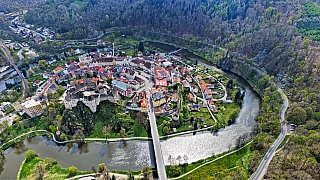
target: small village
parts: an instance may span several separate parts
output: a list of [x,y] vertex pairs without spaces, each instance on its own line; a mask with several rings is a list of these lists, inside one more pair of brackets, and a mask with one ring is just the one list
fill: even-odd
[[[42,75],[42,80],[36,79],[32,82],[32,86],[37,89],[34,95],[20,102],[13,103],[14,108],[20,116],[25,113],[32,118],[39,116],[44,112],[43,108],[49,104],[48,96],[55,93],[59,89],[64,92],[59,99],[59,103],[64,104],[65,109],[74,109],[80,101],[94,114],[101,102],[106,101],[122,106],[131,111],[148,112],[148,102],[146,91],[150,92],[155,115],[158,116],[159,135],[167,135],[172,133],[201,128],[206,128],[215,125],[215,129],[228,125],[230,120],[230,114],[237,109],[239,109],[237,105],[232,105],[236,97],[232,90],[240,91],[235,87],[235,83],[219,73],[204,68],[190,61],[183,61],[179,56],[162,53],[158,53],[146,55],[139,51],[136,57],[115,55],[114,50],[109,52],[92,52],[79,55],[77,61],[69,61],[64,64],[57,65],[51,72],[45,71]],[[231,81],[232,87],[228,88],[231,92],[227,92],[226,85],[230,86]],[[147,88],[146,83],[152,83],[151,88]]]

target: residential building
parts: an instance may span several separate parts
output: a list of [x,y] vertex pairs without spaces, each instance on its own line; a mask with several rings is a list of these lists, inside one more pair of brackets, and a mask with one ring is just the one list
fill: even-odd
[[186,88],[190,88],[190,85],[188,81],[186,80],[182,80],[183,87]]
[[93,65],[98,66],[107,66],[116,65],[116,59],[114,58],[109,57],[105,58],[105,57],[103,58],[96,58],[92,60]]
[[52,71],[56,74],[57,74],[63,71],[65,69],[61,66],[59,66],[57,67]]
[[162,93],[158,92],[156,92],[152,94],[152,102],[154,107],[158,107],[166,103],[166,101],[165,97]]
[[191,93],[190,92],[188,96],[189,100],[189,101],[194,102],[196,102],[196,96],[195,96]]
[[159,77],[155,79],[156,81],[155,85],[158,86],[162,86],[167,87],[167,79],[164,77]]
[[191,92],[196,93],[198,93],[198,86],[194,85],[191,87]]
[[199,106],[198,104],[193,104],[189,106],[191,112],[192,111],[200,111]]

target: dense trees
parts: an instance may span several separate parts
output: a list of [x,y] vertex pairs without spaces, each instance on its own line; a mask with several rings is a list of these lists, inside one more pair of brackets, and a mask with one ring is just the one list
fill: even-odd
[[32,160],[36,157],[36,152],[33,150],[28,150],[26,153],[26,162],[28,162]]
[[68,168],[69,175],[70,177],[74,176],[78,173],[78,169],[74,166],[72,166]]
[[297,129],[299,136],[294,136],[290,137],[290,140],[283,150],[278,153],[280,154],[272,160],[266,175],[267,179],[319,179],[320,177],[319,172],[320,164],[318,163],[320,159],[319,153],[320,151],[319,141],[320,137],[319,128],[316,130],[310,130],[308,131],[304,128],[299,128]]

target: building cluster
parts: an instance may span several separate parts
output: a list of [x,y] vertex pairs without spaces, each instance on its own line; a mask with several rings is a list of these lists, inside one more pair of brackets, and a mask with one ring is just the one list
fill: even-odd
[[[110,53],[98,53],[94,52],[89,54],[80,56],[79,58],[79,62],[68,62],[65,68],[61,67],[58,67],[53,70],[53,75],[48,79],[52,78],[57,82],[68,81],[66,82],[72,81],[67,89],[64,102],[67,109],[70,109],[76,106],[79,101],[83,102],[93,112],[95,112],[97,107],[101,101],[106,100],[113,102],[119,101],[119,95],[126,97],[131,97],[134,92],[138,92],[129,103],[129,107],[136,108],[140,108],[140,110],[147,110],[147,104],[146,95],[144,90],[145,86],[145,80],[146,76],[150,75],[150,71],[151,63],[147,57],[136,58],[126,57],[112,57]],[[98,78],[82,78],[90,75]],[[95,79],[100,79],[95,84],[89,81],[93,81]]]
[[[195,77],[199,83],[201,87],[201,89],[204,95],[207,100],[211,100],[212,99],[212,95],[216,95],[218,94],[217,92],[212,89],[214,89],[214,85],[213,84],[209,84],[205,83],[205,82],[200,75],[198,75]],[[219,84],[220,88],[222,87]]]
[[[176,89],[177,84],[181,84],[186,88],[190,88],[190,94],[186,94],[192,102],[196,102],[196,96],[193,94],[199,92],[198,86],[191,84],[193,80],[190,75],[191,69],[184,66],[179,66],[176,61],[171,61],[180,58],[176,56],[167,57],[161,54],[146,56],[131,57],[127,56],[121,57],[114,57],[112,52],[103,53],[99,52],[92,52],[79,56],[79,62],[68,62],[63,66],[58,66],[51,72],[45,72],[42,76],[48,80],[44,83],[35,80],[34,85],[39,86],[37,93],[40,97],[44,97],[55,92],[59,84],[63,82],[67,84],[65,93],[63,96],[63,102],[66,109],[71,109],[76,106],[80,102],[84,103],[92,112],[96,112],[100,102],[107,100],[116,103],[121,97],[129,98],[126,104],[127,108],[146,112],[148,109],[148,101],[146,91],[151,91],[151,100],[155,113],[159,114],[163,113],[172,112],[175,108],[179,108],[179,95]],[[14,107],[21,112],[24,112],[33,117],[41,114],[39,102],[30,100],[22,103],[17,103]],[[210,95],[214,94],[213,85],[207,84],[200,77],[196,77],[205,93],[206,99],[210,99]],[[153,88],[145,89],[146,81],[153,81]],[[195,104],[189,109],[198,110],[199,106]],[[36,108],[32,109],[31,106]]]
[[133,98],[129,101],[127,102],[126,107],[129,109],[134,109],[139,110],[143,112],[147,112],[148,110],[148,104],[147,95],[145,90],[143,90],[140,92]]

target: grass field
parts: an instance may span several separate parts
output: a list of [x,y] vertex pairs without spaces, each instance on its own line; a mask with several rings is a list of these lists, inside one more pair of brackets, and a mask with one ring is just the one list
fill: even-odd
[[[251,154],[250,147],[252,145],[247,145],[242,149],[229,155],[215,161],[206,165],[179,179],[185,180],[190,179],[214,179],[218,178],[223,179],[227,179],[228,176],[232,178],[234,176],[240,179],[248,179],[249,175],[244,173],[240,174],[234,174],[240,169],[244,169],[246,173],[248,169],[248,161]],[[213,156],[204,160],[200,160],[194,163],[186,165],[180,165],[179,167],[180,171],[180,175],[184,174],[196,168],[205,163],[213,160],[220,156],[224,155],[222,154],[218,156]],[[166,168],[168,176],[172,177],[171,167],[167,166]]]

